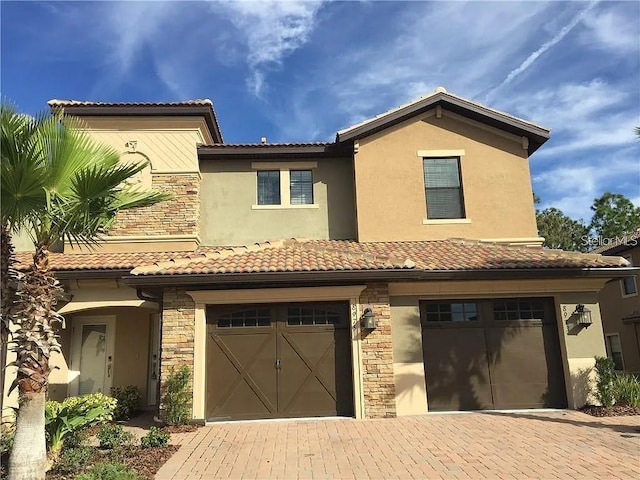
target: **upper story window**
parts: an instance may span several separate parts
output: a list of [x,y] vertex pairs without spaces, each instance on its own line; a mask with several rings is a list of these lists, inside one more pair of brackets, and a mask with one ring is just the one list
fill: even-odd
[[280,170],[262,170],[257,172],[257,193],[258,205],[281,205],[280,184]]
[[428,219],[456,219],[465,218],[464,205],[460,172],[460,161],[459,157],[444,157],[440,158],[423,158],[424,179]]
[[317,161],[283,162],[256,161],[251,164],[257,175],[257,205],[252,205],[252,209],[259,210],[298,209],[319,209],[314,192],[314,180],[313,169],[317,168]]
[[[634,276],[629,276],[621,280],[622,292],[623,296],[632,296],[637,294],[637,290],[636,277]],[[631,265],[633,265],[633,261],[631,256],[624,256],[625,260],[629,261]]]
[[313,204],[313,174],[312,170],[290,170],[290,203],[294,205]]

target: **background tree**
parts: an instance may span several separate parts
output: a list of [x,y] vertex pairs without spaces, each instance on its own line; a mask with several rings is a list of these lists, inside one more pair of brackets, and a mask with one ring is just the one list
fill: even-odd
[[14,441],[9,464],[9,480],[45,479],[46,460],[44,410],[50,369],[49,360],[53,351],[61,351],[54,328],[54,322],[62,320],[54,308],[62,290],[49,268],[49,251],[52,245],[65,240],[73,244],[95,244],[114,220],[119,210],[150,205],[171,198],[166,193],[135,191],[123,183],[144,168],[145,164],[120,164],[118,151],[94,142],[87,133],[84,125],[73,119],[59,116],[42,116],[37,119],[21,115],[3,104],[2,109],[2,145],[7,141],[8,148],[2,147],[0,205],[2,226],[10,233],[22,228],[29,234],[35,246],[33,261],[20,281],[12,317],[17,327],[10,342],[16,355],[17,376],[12,385],[19,390],[19,404]]
[[567,216],[560,210],[556,208],[549,208],[535,213],[539,236],[546,238],[542,246],[552,248],[573,251],[588,251],[589,243],[587,240],[589,229],[582,220],[574,220]]
[[605,192],[603,195],[595,199],[591,209],[594,213],[591,222],[590,227],[596,234],[605,238],[611,238],[622,237],[625,233],[629,233],[633,232],[640,227],[640,207],[636,207],[630,200],[623,195],[617,193]]

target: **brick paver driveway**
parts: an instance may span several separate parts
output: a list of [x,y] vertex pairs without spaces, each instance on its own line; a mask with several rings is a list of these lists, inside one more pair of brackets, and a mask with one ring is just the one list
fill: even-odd
[[640,417],[624,417],[601,419],[570,411],[527,413],[476,413],[452,415],[437,415],[371,420],[333,419],[219,424],[202,428],[182,438],[182,447],[157,474],[157,479],[416,479],[513,479],[526,478],[549,479],[640,479]]

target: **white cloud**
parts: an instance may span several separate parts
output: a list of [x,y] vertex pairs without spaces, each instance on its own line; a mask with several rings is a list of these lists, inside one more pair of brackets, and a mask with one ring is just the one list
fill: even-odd
[[589,15],[585,18],[584,23],[587,28],[587,32],[582,36],[582,40],[587,44],[597,49],[605,49],[613,54],[622,55],[626,55],[638,50],[640,42],[638,35],[638,30],[640,10],[637,3],[631,2],[629,15],[613,10],[609,10],[602,12],[597,12]]
[[533,189],[543,200],[541,208],[553,206],[561,210],[572,218],[582,218],[588,222],[591,216],[590,208],[594,199],[606,191],[612,191],[618,193],[631,190],[631,200],[638,204],[638,189],[640,189],[640,169],[637,158],[632,151],[619,153],[608,152],[605,163],[602,158],[595,157],[578,160],[558,162],[543,172],[533,175]]
[[565,38],[585,17],[599,2],[591,2],[591,3],[571,19],[571,21],[564,26],[549,40],[532,53],[516,68],[511,71],[501,83],[486,94],[484,101],[492,101],[497,92],[506,85],[510,83],[518,76],[533,65],[538,58]]
[[219,2],[214,3],[211,8],[218,14],[223,14],[229,18],[240,34],[247,47],[247,62],[252,71],[252,75],[247,81],[248,86],[255,96],[261,97],[265,83],[265,72],[270,68],[280,66],[285,58],[307,42],[313,30],[317,12],[322,7],[322,2],[264,0],[260,2],[239,1]]
[[[609,147],[629,145],[635,143],[634,128],[638,121],[638,108],[634,106],[633,90],[612,85],[601,79],[595,79],[582,83],[568,83],[553,87],[531,92],[526,95],[501,100],[501,108],[541,123],[552,129],[551,141],[533,158],[552,157],[567,153],[581,151],[601,147]],[[556,136],[561,138],[560,142],[555,141]]]

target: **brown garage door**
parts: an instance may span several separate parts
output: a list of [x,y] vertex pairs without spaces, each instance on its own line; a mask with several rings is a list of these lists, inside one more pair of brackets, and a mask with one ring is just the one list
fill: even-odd
[[533,408],[548,407],[565,408],[567,403],[557,326],[551,299],[508,299],[429,301],[421,302],[423,355],[427,385],[428,409],[433,411]]
[[207,311],[208,336],[207,349],[207,362],[206,411],[208,420],[251,419],[316,416],[353,415],[353,405],[350,333],[348,326],[348,303],[292,303],[209,307]]

